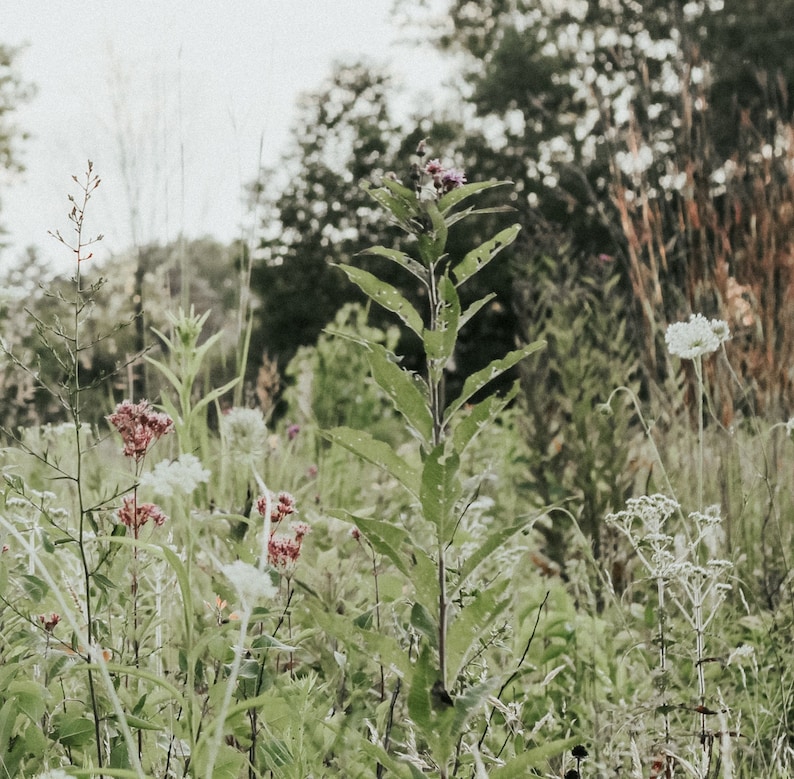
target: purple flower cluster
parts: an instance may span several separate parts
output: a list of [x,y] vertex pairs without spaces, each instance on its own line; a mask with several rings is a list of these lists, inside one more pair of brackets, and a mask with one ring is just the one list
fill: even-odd
[[424,171],[427,175],[431,177],[433,185],[439,195],[445,194],[467,183],[467,179],[464,171],[453,168],[444,168],[438,159],[434,159],[429,161],[425,166]]

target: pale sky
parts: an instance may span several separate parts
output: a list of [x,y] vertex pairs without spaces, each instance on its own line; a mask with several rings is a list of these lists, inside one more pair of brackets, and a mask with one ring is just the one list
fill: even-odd
[[[0,0],[0,41],[6,44],[29,44],[17,61],[17,72],[39,88],[36,97],[18,113],[15,122],[33,135],[23,146],[26,172],[3,186],[0,219],[8,229],[10,246],[0,253],[4,266],[28,245],[37,245],[56,263],[64,253],[46,233],[50,229],[68,230],[66,195],[75,191],[70,176],[83,174],[89,158],[103,181],[90,206],[87,230],[106,234],[98,254],[122,250],[132,244],[133,223],[140,242],[173,240],[182,232],[192,238],[210,233],[225,242],[239,236],[249,217],[242,205],[243,186],[255,178],[261,154],[263,164],[273,164],[287,144],[298,93],[316,89],[330,73],[333,60],[363,57],[390,65],[408,95],[430,94],[442,65],[429,45],[417,50],[389,20],[393,0],[240,0],[224,3],[201,0],[149,0],[122,3],[115,0],[82,0],[71,4]],[[137,218],[131,215],[130,202],[137,204]]]

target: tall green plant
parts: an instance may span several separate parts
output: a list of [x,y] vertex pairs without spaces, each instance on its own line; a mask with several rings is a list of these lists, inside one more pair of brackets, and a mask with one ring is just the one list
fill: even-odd
[[[528,516],[490,530],[467,559],[458,554],[461,524],[478,488],[461,479],[461,457],[484,427],[495,420],[517,393],[517,384],[504,396],[481,394],[489,383],[543,346],[539,340],[518,348],[467,377],[458,396],[448,400],[445,394],[445,372],[453,358],[461,330],[492,298],[491,293],[463,309],[459,289],[516,239],[520,226],[512,225],[456,260],[446,254],[448,232],[459,220],[491,210],[462,205],[472,196],[507,182],[466,183],[462,172],[442,167],[437,160],[426,162],[423,142],[405,184],[386,177],[379,185],[363,184],[373,199],[387,210],[393,222],[413,238],[414,254],[381,245],[367,252],[397,264],[413,277],[428,305],[421,313],[396,288],[361,268],[342,265],[341,269],[370,299],[397,315],[403,327],[421,341],[424,353],[424,376],[400,366],[400,358],[380,344],[361,338],[374,380],[393,403],[417,444],[410,450],[397,451],[365,431],[341,427],[326,431],[327,438],[381,469],[406,491],[411,507],[411,523],[346,510],[338,514],[353,521],[377,553],[390,561],[411,585],[410,625],[417,638],[408,649],[377,639],[381,665],[399,670],[381,743],[388,750],[397,701],[404,683],[407,688],[407,729],[418,735],[414,764],[423,763],[444,778],[460,775],[462,747],[474,718],[499,685],[499,673],[491,673],[475,683],[466,679],[465,669],[475,652],[481,651],[489,631],[510,601],[506,578],[470,586],[478,568],[512,536],[529,526]],[[542,756],[529,751],[492,775],[503,777],[516,775]],[[544,745],[543,754],[562,749],[562,744]],[[392,762],[390,754],[381,754],[379,760]]]

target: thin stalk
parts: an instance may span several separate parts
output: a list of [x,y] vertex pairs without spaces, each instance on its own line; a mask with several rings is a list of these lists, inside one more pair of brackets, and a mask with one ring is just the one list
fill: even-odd
[[[439,529],[437,540],[437,576],[439,589],[438,606],[438,642],[439,676],[443,689],[447,690],[446,667],[446,642],[448,605],[446,587],[446,570],[444,540]],[[433,423],[433,438],[432,443],[434,448],[443,442],[443,428],[442,424],[444,404],[443,391],[443,366],[438,366],[438,360],[428,357],[427,362],[429,397],[429,406]],[[438,328],[439,308],[440,302],[435,263],[431,263],[429,270],[429,282],[430,330],[435,332]]]
[[698,426],[698,483],[697,502],[698,510],[703,511],[704,468],[704,434],[703,411],[703,389],[702,356],[698,355],[693,360],[697,381],[697,389],[698,393],[697,402]]

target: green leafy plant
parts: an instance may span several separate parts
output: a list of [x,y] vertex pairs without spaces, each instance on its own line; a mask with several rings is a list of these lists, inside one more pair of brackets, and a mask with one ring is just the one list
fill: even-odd
[[[438,160],[426,161],[423,142],[406,183],[385,177],[378,185],[364,184],[371,197],[387,210],[392,221],[411,237],[416,255],[385,246],[373,246],[368,253],[397,264],[413,277],[427,306],[422,313],[394,287],[368,272],[345,264],[339,267],[374,302],[396,315],[404,329],[420,340],[426,357],[422,376],[400,365],[400,358],[379,343],[358,339],[366,354],[373,378],[401,415],[415,442],[414,447],[397,451],[365,431],[342,427],[324,431],[327,438],[378,468],[405,491],[410,519],[393,519],[343,508],[337,515],[351,521],[373,549],[395,567],[410,585],[408,643],[392,642],[369,631],[365,638],[378,646],[381,666],[398,669],[380,741],[382,748],[380,774],[390,749],[398,698],[404,687],[406,693],[403,737],[413,742],[411,766],[423,765],[445,779],[471,770],[472,723],[499,686],[500,673],[495,671],[477,679],[469,678],[467,667],[482,651],[511,599],[507,577],[485,582],[477,577],[481,567],[514,536],[531,526],[532,516],[522,516],[488,529],[478,539],[475,550],[465,558],[458,554],[468,511],[481,485],[463,478],[460,461],[480,432],[498,417],[519,391],[516,385],[504,396],[482,394],[489,383],[541,348],[542,342],[528,343],[467,377],[458,396],[450,399],[445,396],[445,373],[454,356],[460,331],[493,297],[489,294],[463,309],[459,289],[516,239],[520,226],[512,225],[458,259],[446,255],[448,231],[460,220],[488,210],[463,205],[469,198],[506,182],[466,183],[462,172],[444,168]],[[565,747],[558,742],[527,751],[492,774],[507,778]]]

